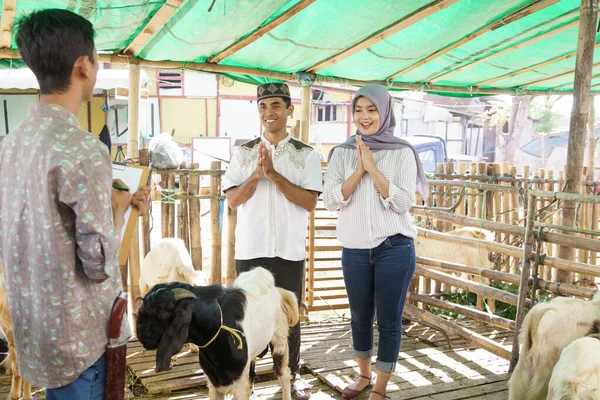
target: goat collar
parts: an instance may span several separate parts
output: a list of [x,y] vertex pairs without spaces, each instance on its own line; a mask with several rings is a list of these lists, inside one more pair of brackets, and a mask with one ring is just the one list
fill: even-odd
[[220,316],[220,327],[212,338],[205,344],[201,346],[197,346],[202,349],[207,347],[216,340],[221,330],[225,330],[229,332],[233,337],[239,341],[238,349],[243,349],[243,342],[241,336],[244,336],[244,333],[242,331],[223,325],[223,315],[221,307],[217,301],[217,306],[219,310]]

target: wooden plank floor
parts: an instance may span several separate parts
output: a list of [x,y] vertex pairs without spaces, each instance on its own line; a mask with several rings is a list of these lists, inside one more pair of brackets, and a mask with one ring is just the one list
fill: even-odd
[[[451,400],[474,399],[503,400],[507,398],[508,362],[484,350],[471,346],[461,339],[451,335],[452,349],[448,347],[447,341],[438,331],[415,324],[408,324],[404,329],[403,341],[397,366],[388,385],[387,392],[392,399],[415,400]],[[349,321],[339,320],[303,325],[302,355],[303,359],[302,377],[312,386],[313,400],[341,399],[341,390],[357,376],[358,371],[351,346],[351,335]],[[135,376],[130,376],[129,383],[136,382],[133,386],[133,393],[128,391],[127,398],[173,400],[208,400],[205,375],[199,367],[197,354],[190,353],[186,346],[177,359],[172,370],[158,374],[154,373],[155,352],[143,350],[139,343],[134,340],[128,346],[128,365]],[[253,399],[281,399],[280,386],[271,373],[271,360],[267,357],[258,363],[258,371],[262,373],[256,380]],[[512,337],[511,333],[476,323],[462,322],[472,329],[510,349]],[[0,398],[6,398],[10,387],[10,377],[0,376]],[[43,390],[36,390],[34,398],[45,399]],[[369,395],[367,390],[359,399],[366,399]]]
[[[474,399],[507,399],[508,362],[484,350],[469,345],[463,340],[451,334],[452,350],[448,348],[447,340],[437,331],[415,324],[406,325],[401,351],[396,370],[388,386],[388,394],[391,398],[420,400],[429,399],[445,400]],[[313,386],[313,399],[341,399],[341,390],[350,382],[355,379],[358,372],[351,347],[351,335],[348,321],[308,324],[303,327],[302,353],[304,378]],[[270,375],[264,375],[256,385],[253,398],[281,399],[279,383]],[[470,328],[510,348],[512,337],[511,333],[476,323],[464,323]],[[139,398],[196,400],[209,398],[206,388],[200,387],[193,390],[144,396]],[[155,391],[159,386],[151,386],[161,382],[166,387],[171,380],[176,387],[185,379],[180,372],[161,381],[156,380],[144,381]],[[196,357],[184,352],[181,359],[182,367],[191,363],[187,358],[194,358],[194,368],[188,367],[189,374],[201,374]],[[270,360],[265,359],[262,363],[264,374],[271,367]],[[203,376],[198,375],[196,383],[205,382]],[[154,368],[151,361],[146,363],[146,368]],[[366,398],[368,393],[359,398]]]

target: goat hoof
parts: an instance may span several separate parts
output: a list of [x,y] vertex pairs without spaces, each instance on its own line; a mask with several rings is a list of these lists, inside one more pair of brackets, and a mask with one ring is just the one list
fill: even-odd
[[198,353],[199,351],[199,349],[197,345],[190,343],[189,344],[188,343],[189,347],[189,348],[192,353]]

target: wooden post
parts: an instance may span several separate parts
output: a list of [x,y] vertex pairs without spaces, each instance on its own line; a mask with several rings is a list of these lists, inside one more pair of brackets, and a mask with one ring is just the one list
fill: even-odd
[[168,229],[169,219],[169,200],[166,200],[173,194],[169,192],[169,175],[165,172],[159,172],[161,176],[161,192],[160,196],[161,200],[161,222],[162,238],[169,237]]
[[[444,206],[444,192],[445,188],[441,186],[436,186],[436,207],[440,208]],[[444,174],[444,164],[439,162],[436,166],[436,173],[440,174]],[[436,230],[440,232],[444,232],[444,228],[445,224],[441,221],[436,221]]]
[[[589,209],[589,203],[582,202],[579,206],[580,208],[580,220],[578,225],[584,229],[589,229],[589,217],[588,213]],[[586,178],[587,169],[588,168],[584,167],[584,172],[581,179],[580,189],[580,193],[585,195],[587,191]],[[578,249],[578,261],[584,263],[588,263],[588,254],[587,250],[582,249]],[[577,236],[587,237],[587,235],[581,234]],[[588,276],[587,278],[592,278]]]
[[300,140],[305,143],[309,145],[309,131],[310,121],[311,101],[312,95],[311,90],[311,86],[302,86],[302,101],[301,105],[302,107],[301,130],[301,135]]
[[595,98],[593,94],[591,94],[589,103],[588,124],[588,163],[587,161],[588,168],[586,176],[587,180],[591,181],[595,179]]
[[[454,197],[452,193],[454,187],[448,187],[445,198],[444,207],[451,207],[454,203]],[[449,175],[453,175],[455,171],[454,170],[454,162],[446,162],[445,167],[445,173]],[[454,228],[451,223],[445,223],[444,231],[450,231]],[[453,178],[446,178],[449,180],[453,180]]]
[[[543,199],[545,200],[541,199],[537,201],[537,208],[540,210],[550,203],[550,200]],[[544,265],[539,265],[538,270],[538,277],[543,278],[548,267]],[[543,168],[537,171],[536,177],[540,179],[546,179],[546,170]],[[541,181],[536,184],[537,190],[545,190],[546,184]],[[548,211],[540,214],[540,219],[544,219],[548,215]],[[545,220],[541,220],[541,222],[546,222]]]
[[[479,218],[485,219],[485,205],[483,202],[483,192],[476,191],[477,195],[475,202],[474,217]],[[486,163],[477,163],[477,175],[482,176],[486,174]],[[480,178],[477,180],[485,181],[485,178]]]
[[[490,193],[493,197],[493,218],[487,218],[495,221],[500,221],[502,217],[501,200],[502,193],[498,192]],[[495,162],[492,166],[493,176],[497,177],[501,175],[500,165]],[[500,242],[502,238],[498,235],[497,241]]]
[[[564,171],[559,169],[558,174],[558,186],[556,190],[557,191],[562,191],[564,187],[565,184],[564,179]],[[558,271],[555,267],[552,271],[552,281],[558,282]],[[556,220],[555,224],[558,225],[562,225],[562,213],[558,213],[556,216]],[[560,256],[559,249],[558,245],[554,254],[558,255],[559,258]]]
[[[588,168],[586,178],[589,181],[595,181],[595,98],[593,93],[590,98],[590,102],[588,120]],[[589,229],[594,230],[598,230],[598,205],[594,204],[589,204],[589,209],[588,214],[590,222],[590,226]],[[597,252],[590,252],[589,261],[591,265],[596,265],[597,259]]]
[[[221,194],[221,184],[220,186],[221,176],[215,174],[211,176],[211,195],[214,196],[210,201],[211,209],[211,240],[212,244],[211,265],[211,275],[210,282],[211,284],[222,283],[222,262],[221,251],[222,247],[221,242],[221,235],[219,223],[219,197]],[[217,161],[213,161],[211,164],[211,170],[216,171],[221,169],[221,162]]]
[[[135,163],[139,164],[139,109],[140,69],[138,65],[129,64],[129,88],[128,111],[128,133],[127,158],[131,160]],[[140,254],[139,231],[139,223],[137,220],[132,233],[128,262],[131,299],[136,299],[140,294],[139,286],[140,270]],[[127,281],[122,283],[126,285]],[[131,189],[136,191],[136,188]]]
[[[557,251],[557,246],[554,244],[546,243],[547,251],[548,256],[554,256]],[[552,268],[547,265],[544,269],[544,279],[548,281],[552,280]],[[545,185],[547,191],[555,191],[555,183],[550,182]],[[546,173],[548,180],[554,180],[554,170],[547,170]],[[556,210],[556,204],[554,204],[551,209],[548,210],[548,212],[552,212],[554,216],[555,215],[554,211]]]
[[[201,226],[201,203],[200,199],[189,199],[190,231],[190,253],[195,270],[203,270],[202,259]],[[191,196],[200,196],[200,175],[191,175],[189,178],[189,182],[188,191]],[[193,170],[198,170],[200,167],[199,163],[193,163],[191,166]]]
[[[475,210],[476,206],[476,197],[478,193],[477,189],[468,189],[469,195],[467,200],[468,204],[468,208],[467,213],[469,217],[475,217],[480,218],[476,214]],[[470,181],[475,181],[475,176],[477,173],[477,163],[470,163],[469,170]]]
[[[190,251],[189,235],[188,226],[189,226],[188,219],[188,203],[189,199],[185,198],[180,200],[178,210],[178,224],[177,228],[178,234],[177,236],[182,239],[184,243],[186,248]],[[186,174],[180,174],[179,177],[180,184],[179,185],[180,189],[179,193],[183,196],[189,196],[188,188],[189,190],[188,180],[189,176]],[[180,166],[181,169],[187,169],[187,165],[184,161]]]
[[[175,206],[176,200],[170,200],[168,204],[168,224],[167,237],[173,238],[176,237],[175,232]],[[168,176],[168,192],[172,197],[176,193],[175,186],[175,173],[170,172]]]
[[[149,213],[142,216],[142,256],[145,257],[150,250],[151,245],[150,236],[150,217]],[[149,159],[148,148],[140,148],[139,151],[140,165],[144,166],[149,167]],[[150,172],[148,179],[149,183],[152,179],[152,175]],[[149,205],[152,207],[152,204]]]
[[227,253],[227,271],[226,282],[229,287],[234,281],[237,275],[236,269],[235,252],[235,232],[237,221],[237,209],[233,209],[227,206],[228,224],[228,230]]
[[314,281],[315,269],[314,271],[315,263],[315,212],[314,210],[309,213],[308,226],[308,275],[307,279],[308,283],[308,287],[304,294],[306,301],[307,306],[310,307],[314,304]]
[[[509,199],[509,207],[511,211],[510,213],[509,220],[510,224],[517,224],[519,219],[519,198],[517,193],[511,193]],[[509,263],[509,273],[516,273],[517,261],[516,259],[511,257]],[[510,175],[517,179],[518,172],[516,166],[510,166]],[[518,184],[516,180],[511,183],[511,186],[516,187]],[[512,244],[512,237],[509,237],[509,240],[507,244]]]
[[[509,216],[511,207],[510,203],[511,193],[501,193],[500,206],[501,214],[499,220],[506,224],[510,222]],[[500,172],[501,177],[508,177],[510,174],[510,167],[508,162],[503,162],[499,164]],[[497,233],[497,241],[503,243],[510,244],[511,240],[510,235]],[[507,260],[502,266],[502,272],[509,272],[510,258],[507,258]],[[501,185],[506,186],[511,186],[511,182],[502,182]]]
[[[465,162],[460,162],[458,163],[458,167],[457,176],[458,180],[465,180],[467,165]],[[459,205],[456,211],[456,214],[462,216],[466,216],[466,209],[465,205],[468,201],[466,196],[463,196],[463,199],[462,204]]]
[[509,372],[513,371],[517,363],[519,356],[519,334],[525,314],[525,307],[529,286],[529,281],[531,273],[531,255],[533,251],[534,240],[534,230],[536,203],[535,198],[529,193],[528,204],[527,221],[524,239],[524,247],[522,268],[517,307],[517,312],[515,322],[515,332],[513,340],[511,362],[509,368]]
[[[576,64],[573,91],[573,102],[570,123],[568,147],[567,153],[566,178],[565,192],[572,193],[578,192],[583,162],[584,145],[586,137],[586,125],[588,118],[590,98],[591,77],[592,73],[598,12],[598,0],[581,0]],[[575,223],[576,201],[563,201],[562,224],[563,226],[573,227]],[[566,260],[574,260],[574,250],[566,246],[559,246],[559,257]],[[559,282],[571,283],[571,274],[566,271],[558,271],[557,277]]]
[[296,139],[300,140],[300,124],[301,124],[300,120],[296,120],[296,123],[294,127],[292,127],[292,131],[291,133],[292,137],[296,138]]
[[[496,193],[487,190],[485,200],[485,207],[486,211],[485,216],[486,219],[492,221],[494,220],[494,200]],[[488,177],[484,182],[491,183],[488,179],[494,176],[494,165],[495,164],[491,163],[486,165],[486,172],[485,172]]]
[[129,88],[128,111],[128,133],[127,158],[133,160],[139,160],[139,106],[140,84],[140,69],[139,65],[133,64],[129,64]]
[[[523,166],[523,179],[522,184],[524,188],[529,188],[530,186],[532,187],[534,186],[530,185],[530,181],[531,175],[530,166],[526,165],[528,166]],[[528,203],[527,205],[528,197],[529,196],[525,195],[523,196],[524,204],[524,216],[526,219],[526,212],[528,208]]]

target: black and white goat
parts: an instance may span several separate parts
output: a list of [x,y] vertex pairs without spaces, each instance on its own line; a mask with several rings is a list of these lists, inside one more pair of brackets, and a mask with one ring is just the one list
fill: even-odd
[[525,317],[519,336],[521,347],[518,363],[509,381],[509,400],[546,400],[548,395],[548,385],[555,366],[561,356],[561,352],[571,343],[590,334],[596,321],[600,319],[600,292],[597,292],[592,301],[573,298],[557,297],[548,302],[540,303],[533,307]]
[[137,335],[144,348],[151,350],[157,349],[156,372],[170,370],[172,356],[178,353],[186,342],[192,342],[200,347],[199,358],[200,364],[209,379],[210,399],[221,399],[232,393],[235,399],[248,399],[252,391],[252,380],[254,360],[270,346],[273,357],[274,371],[282,385],[282,396],[284,400],[291,400],[291,388],[289,362],[288,337],[289,328],[299,321],[298,301],[292,292],[274,286],[274,276],[261,266],[250,271],[242,273],[227,290],[218,284],[204,287],[194,286],[180,282],[174,282],[156,285],[147,293],[137,311]]

